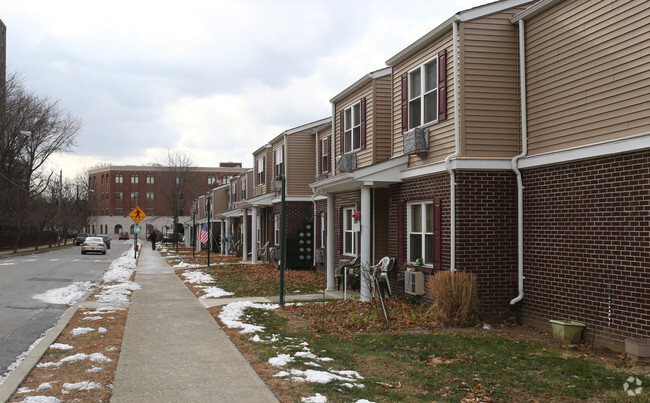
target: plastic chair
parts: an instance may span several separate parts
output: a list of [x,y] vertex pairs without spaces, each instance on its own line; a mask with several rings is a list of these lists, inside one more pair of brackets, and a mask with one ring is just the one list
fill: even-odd
[[341,283],[343,282],[344,288],[344,294],[347,290],[347,279],[351,269],[356,273],[360,267],[360,261],[361,257],[357,256],[355,259],[350,262],[339,267],[337,275],[338,282],[337,285],[337,290],[340,290]]
[[392,270],[395,262],[395,258],[391,258],[387,256],[381,259],[377,264],[371,267],[371,273],[374,279],[374,282],[378,290],[372,290],[376,292],[381,292],[382,298],[384,295],[384,284],[388,293],[388,297],[392,297],[392,293],[390,288],[389,277],[390,273]]

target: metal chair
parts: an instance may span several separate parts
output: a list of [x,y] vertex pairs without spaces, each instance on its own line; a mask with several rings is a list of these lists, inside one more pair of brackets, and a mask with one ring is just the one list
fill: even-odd
[[338,272],[336,276],[338,280],[337,286],[337,290],[340,290],[341,282],[343,282],[344,294],[347,290],[347,280],[351,270],[353,271],[352,275],[354,275],[359,271],[360,267],[360,263],[361,257],[357,256],[350,262],[339,267]]

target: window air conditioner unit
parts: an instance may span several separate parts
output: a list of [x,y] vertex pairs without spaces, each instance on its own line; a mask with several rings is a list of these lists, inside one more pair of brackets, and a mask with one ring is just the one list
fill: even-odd
[[403,142],[404,154],[414,154],[428,151],[427,150],[427,131],[423,129],[414,128],[403,133]]
[[341,172],[348,172],[356,169],[357,165],[357,158],[356,154],[345,154],[337,157],[337,169]]
[[422,272],[406,271],[405,274],[405,293],[413,295],[424,295],[424,275]]

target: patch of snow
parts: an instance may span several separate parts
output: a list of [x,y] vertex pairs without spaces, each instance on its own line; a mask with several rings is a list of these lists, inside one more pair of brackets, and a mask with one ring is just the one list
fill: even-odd
[[91,368],[86,370],[86,372],[98,372],[104,369],[101,367],[94,366],[92,367]]
[[73,383],[64,383],[63,385],[63,389],[68,390],[74,389],[77,390],[87,390],[101,388],[101,384],[97,383],[98,382],[86,381],[81,381],[83,382]]
[[[194,264],[183,262],[181,262],[171,267],[176,268],[197,268],[203,266],[198,264]],[[184,274],[186,274],[185,272]]]
[[44,293],[33,295],[32,298],[51,304],[72,305],[79,299],[88,292],[88,290],[92,287],[93,283],[88,281],[89,282],[75,282],[72,284],[65,287],[49,290]]
[[27,387],[21,387],[14,393],[18,394],[29,393],[34,391],[34,390]]
[[317,360],[325,362],[332,361],[334,361],[334,359],[329,357],[318,357]]
[[219,297],[234,295],[234,293],[226,291],[215,286],[212,286],[208,287],[204,287],[204,291],[207,293],[199,298],[201,299],[210,298],[221,298]]
[[322,367],[321,365],[314,362],[306,362],[305,365],[307,365],[317,367]]
[[101,316],[86,316],[88,317],[84,317],[83,320],[100,320],[104,318]]
[[240,328],[244,329],[240,333],[244,334],[247,333],[253,333],[263,331],[265,327],[243,323],[240,319],[244,314],[244,310],[247,308],[251,308],[266,309],[270,310],[279,308],[279,304],[266,304],[254,303],[250,301],[238,301],[226,305],[219,315],[219,319],[227,326],[230,328]]
[[38,392],[45,390],[51,389],[52,387],[52,385],[48,382],[44,382],[39,385],[36,390]]
[[99,327],[97,331],[100,333],[106,333],[107,331],[107,329],[103,327]]
[[331,370],[332,373],[338,374],[344,376],[351,377],[355,377],[358,379],[364,379],[357,371],[345,370]]
[[365,388],[365,385],[363,384],[357,384],[347,383],[347,382],[340,385],[343,386],[350,388]]
[[22,402],[23,403],[61,403],[62,401],[55,397],[51,396],[30,396],[25,398]]
[[83,334],[89,333],[95,331],[95,329],[88,327],[76,327],[78,328],[74,328],[71,333],[73,336],[77,336]]
[[295,355],[297,357],[313,359],[316,359],[317,357],[317,356],[310,352],[302,351],[300,352],[296,352]]
[[57,362],[49,362],[45,363],[41,363],[37,364],[37,367],[42,368],[46,368],[56,366],[58,367],[60,364]]
[[279,354],[278,356],[270,358],[268,361],[268,363],[274,366],[281,367],[286,365],[290,362],[294,361],[296,359],[287,354]]
[[73,348],[73,346],[67,344],[59,343],[55,343],[51,345],[50,344],[50,349],[55,349],[68,350]]
[[304,381],[324,384],[330,382],[334,380],[338,380],[346,382],[353,382],[356,380],[349,378],[334,374],[330,372],[313,370],[309,369],[304,371],[295,369],[290,369],[288,372],[293,376],[292,380],[297,381]]
[[111,362],[112,360],[101,353],[93,353],[89,355],[90,362],[91,361],[99,363]]
[[102,287],[102,291],[97,294],[97,298],[98,302],[104,303],[108,303],[123,304],[127,303],[130,295],[134,290],[138,290],[141,288],[139,284],[129,281],[111,285],[106,285]]
[[65,357],[59,361],[59,365],[66,362],[75,362],[88,359],[88,355],[84,353],[79,353],[74,355],[66,357]]
[[328,401],[327,400],[326,396],[319,394],[321,393],[316,393],[316,395],[308,397],[303,397],[300,401],[307,403],[325,403]]
[[279,372],[272,376],[277,377],[286,377],[290,375],[287,371],[281,371]]

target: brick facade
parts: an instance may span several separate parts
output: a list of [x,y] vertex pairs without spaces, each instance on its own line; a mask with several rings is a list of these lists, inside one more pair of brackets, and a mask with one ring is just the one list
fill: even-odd
[[525,198],[524,243],[525,280],[521,314],[524,322],[548,327],[548,319],[575,320],[587,324],[587,337],[591,338],[596,330],[596,343],[620,350],[626,337],[647,337],[650,332],[650,279],[648,272],[650,259],[650,151],[638,152],[524,171]]

